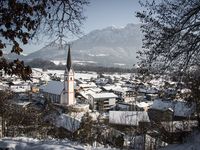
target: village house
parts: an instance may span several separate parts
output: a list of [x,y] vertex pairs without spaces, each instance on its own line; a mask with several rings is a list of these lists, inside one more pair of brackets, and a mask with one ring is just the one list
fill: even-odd
[[196,107],[195,103],[189,103],[185,101],[177,100],[163,100],[160,99],[153,101],[153,103],[148,111],[149,115],[149,117],[153,120],[163,121],[171,119],[169,118],[176,120],[180,120],[185,118],[189,118],[193,116],[196,109]]
[[149,117],[147,112],[143,111],[109,111],[109,123],[112,124],[122,125],[131,126],[138,126],[140,122],[145,122],[149,123],[150,122]]
[[112,89],[113,93],[116,93],[114,94],[118,95],[119,99],[122,101],[126,102],[135,101],[135,90],[134,90],[130,88],[119,88],[117,89]]
[[86,103],[90,103],[88,102],[89,94],[92,94],[99,93],[103,90],[97,87],[95,88],[90,88],[82,89],[77,92],[78,94],[78,96],[77,97],[83,101],[85,101]]
[[111,85],[106,85],[108,86],[103,86],[102,88],[103,90],[108,92],[112,92],[118,96],[118,100],[120,101],[129,102],[135,101],[135,90],[131,88],[124,87]]
[[102,111],[107,111],[115,107],[116,105],[116,99],[118,96],[113,93],[93,93],[92,95],[92,93],[88,95],[88,100],[92,109]]
[[80,113],[76,113],[74,112],[70,114],[61,114],[60,116],[56,117],[56,118],[55,122],[53,122],[55,126],[60,127],[62,127],[68,130],[68,131],[73,133],[74,132],[80,127],[82,116],[83,118],[84,112]]
[[88,83],[83,83],[78,85],[79,88],[81,89],[92,88],[96,88],[98,86],[93,82],[86,82]]
[[148,101],[143,102],[135,101],[133,102],[118,102],[117,107],[118,110],[129,111],[148,111],[148,110],[151,106],[153,103],[154,102]]

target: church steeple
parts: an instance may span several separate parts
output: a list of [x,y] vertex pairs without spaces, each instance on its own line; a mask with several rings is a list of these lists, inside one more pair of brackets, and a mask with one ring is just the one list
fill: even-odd
[[66,105],[74,105],[76,102],[74,95],[75,95],[74,92],[74,71],[72,67],[71,55],[70,46],[70,44],[68,48],[68,53],[67,58],[65,71],[64,76],[64,86],[62,98],[61,104]]
[[66,68],[67,70],[65,71],[69,71],[71,68],[71,55],[70,44],[68,47],[68,52],[67,61]]

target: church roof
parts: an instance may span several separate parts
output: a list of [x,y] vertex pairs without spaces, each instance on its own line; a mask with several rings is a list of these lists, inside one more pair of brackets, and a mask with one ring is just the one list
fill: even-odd
[[71,53],[70,46],[69,44],[68,51],[67,61],[66,68],[67,70],[65,71],[69,71],[71,68]]
[[43,87],[42,88],[43,92],[54,94],[59,95],[61,94],[64,88],[64,83],[59,81],[49,81],[47,85]]

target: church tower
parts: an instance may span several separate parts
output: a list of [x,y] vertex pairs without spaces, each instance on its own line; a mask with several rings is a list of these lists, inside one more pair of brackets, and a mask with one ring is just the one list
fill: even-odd
[[68,53],[66,67],[64,75],[64,84],[63,97],[61,103],[61,104],[68,105],[74,105],[76,103],[74,95],[74,71],[72,67],[71,57],[70,46],[68,48]]

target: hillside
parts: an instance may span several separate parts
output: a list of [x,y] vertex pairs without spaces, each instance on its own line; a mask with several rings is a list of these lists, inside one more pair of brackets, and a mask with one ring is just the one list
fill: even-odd
[[[142,34],[140,30],[140,24],[129,24],[122,28],[110,27],[103,29],[99,30],[95,30],[85,35],[79,39],[72,42],[72,55],[74,63],[83,64],[92,64],[106,66],[123,66],[125,65],[131,67],[136,61],[136,52],[141,49],[142,45]],[[39,50],[30,54],[25,58],[31,60],[29,59],[41,58],[51,60],[59,60],[61,61],[66,60],[66,54],[67,46],[62,49],[59,48],[59,44],[54,42]]]

